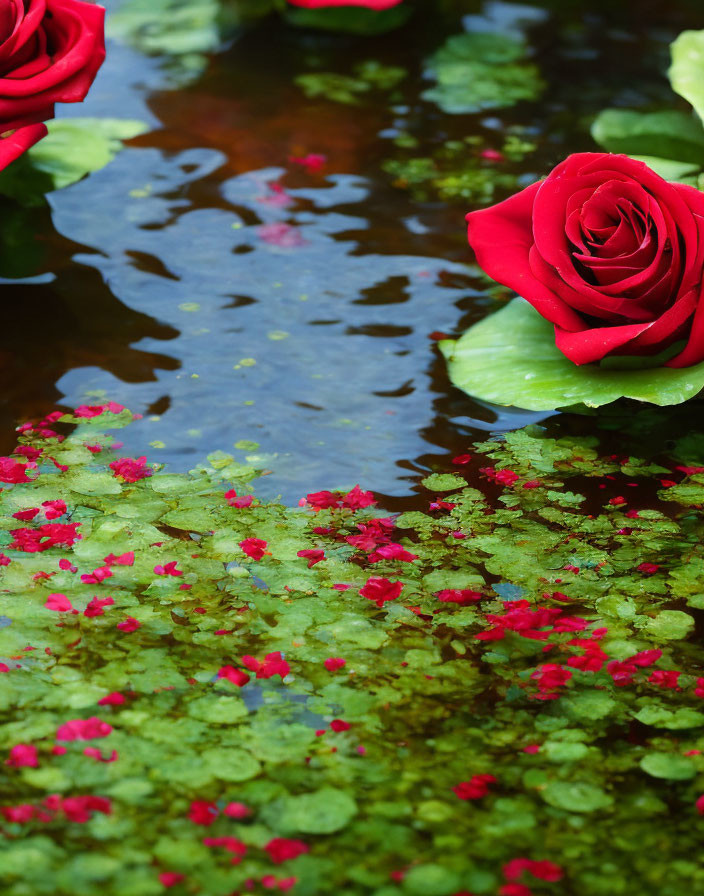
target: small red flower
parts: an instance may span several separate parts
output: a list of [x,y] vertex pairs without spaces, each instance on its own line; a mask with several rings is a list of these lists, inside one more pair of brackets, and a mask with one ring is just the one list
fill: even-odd
[[214,822],[218,814],[218,808],[214,802],[200,801],[193,801],[190,806],[188,817],[193,823],[204,826],[209,826]]
[[88,740],[102,738],[109,736],[113,729],[112,726],[96,717],[91,717],[87,719],[78,719],[67,722],[61,725],[58,729],[56,735],[56,739],[60,741],[65,741]]
[[290,666],[283,658],[281,652],[273,652],[266,655],[263,662],[250,655],[246,655],[242,657],[242,664],[251,671],[255,672],[258,679],[267,679],[272,677],[278,675],[283,679],[290,671]]
[[301,840],[297,840],[281,838],[274,838],[267,843],[263,848],[268,854],[272,862],[276,864],[280,864],[286,861],[294,859],[308,852],[309,848],[307,844]]
[[18,511],[12,514],[12,517],[21,521],[27,522],[33,520],[40,512],[39,508],[30,508],[22,511]]
[[526,858],[520,857],[512,860],[503,866],[503,874],[508,881],[517,881],[523,873],[527,873],[536,878],[542,880],[549,882],[556,882],[562,879],[564,873],[561,867],[547,860],[536,861]]
[[116,565],[125,566],[133,566],[135,558],[135,551],[130,551],[118,556],[111,554],[104,558],[104,563],[107,567]]
[[104,697],[98,700],[98,705],[121,705],[125,703],[125,696],[118,692],[112,692]]
[[122,622],[117,624],[117,628],[122,631],[126,633],[131,633],[139,629],[142,624],[134,617],[129,616]]
[[51,520],[59,518],[67,512],[67,504],[62,500],[51,500],[42,502],[42,506],[44,508],[44,513],[47,520]]
[[35,746],[27,744],[19,744],[11,748],[9,758],[4,762],[7,766],[19,768],[20,767],[38,767],[38,752]]
[[227,804],[223,810],[223,814],[230,818],[241,819],[247,817],[252,814],[250,809],[244,804],[240,802],[232,802]]
[[441,602],[446,603],[454,603],[463,606],[479,601],[482,597],[481,593],[470,589],[444,589],[436,594],[437,599]]
[[92,573],[80,575],[81,581],[85,584],[101,584],[104,580],[113,576],[113,573],[109,566],[102,566],[104,567],[96,568]]
[[76,612],[70,600],[65,595],[56,593],[49,595],[44,605],[45,608],[56,612]]
[[103,599],[99,598],[96,596],[91,599],[84,611],[84,616],[90,618],[96,617],[104,615],[104,607],[114,605],[114,599],[111,597],[107,597]]
[[229,506],[241,509],[251,506],[253,499],[253,495],[238,496],[235,490],[231,489],[223,494]]
[[167,576],[178,577],[184,575],[183,571],[177,568],[177,561],[175,560],[162,565],[155,565],[154,569],[154,573],[161,576]]
[[262,559],[266,552],[267,542],[261,539],[250,537],[240,542],[239,545],[245,554],[251,559],[257,561]]
[[672,670],[654,670],[650,675],[648,679],[649,682],[657,686],[670,689],[679,690],[678,681],[681,672]]
[[346,660],[341,658],[331,657],[324,660],[324,666],[328,671],[333,672],[338,670],[342,668],[346,665]]
[[107,815],[111,814],[112,809],[110,801],[106,797],[88,796],[69,797],[63,800],[61,804],[61,808],[68,820],[78,823],[87,823],[91,818],[93,812],[99,812]]
[[250,676],[244,672],[232,666],[224,666],[218,670],[218,678],[228,680],[240,688],[250,681]]
[[343,506],[354,511],[375,505],[376,503],[372,492],[362,490],[358,485],[354,485],[356,486],[340,499]]
[[660,566],[656,564],[648,562],[642,562],[637,568],[638,571],[643,573],[649,576],[655,574],[660,568]]
[[397,599],[400,595],[404,586],[400,581],[392,582],[385,578],[381,578],[371,577],[359,592],[361,596],[376,603],[379,608],[383,607],[384,603]]
[[121,458],[109,464],[115,478],[120,478],[129,483],[134,483],[140,480],[151,477],[154,471],[146,466],[146,455],[136,459],[130,458]]
[[490,774],[479,774],[474,776],[468,781],[462,781],[451,789],[460,800],[473,800],[485,797],[489,792],[489,785],[497,781],[496,777]]
[[308,569],[325,559],[325,554],[324,550],[318,549],[305,549],[297,552],[297,556],[308,561]]
[[404,549],[402,545],[395,543],[389,543],[378,547],[369,557],[369,562],[374,563],[385,560],[389,561],[412,562],[419,558],[418,556]]
[[204,838],[203,843],[207,846],[223,848],[233,854],[232,864],[239,864],[247,852],[247,846],[243,842],[232,836],[214,838]]

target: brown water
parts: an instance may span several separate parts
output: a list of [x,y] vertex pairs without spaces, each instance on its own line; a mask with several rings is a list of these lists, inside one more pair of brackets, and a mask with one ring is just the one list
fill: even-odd
[[[416,202],[381,170],[382,161],[397,154],[390,138],[401,129],[419,138],[418,156],[451,137],[479,134],[495,145],[510,125],[527,126],[539,149],[518,168],[528,184],[571,151],[594,149],[587,130],[591,117],[604,106],[662,107],[674,101],[665,78],[668,42],[683,28],[704,26],[699,4],[633,0],[619,3],[560,3],[529,33],[548,88],[541,101],[481,115],[447,116],[420,99],[422,60],[461,26],[456,13],[419,15],[400,31],[375,39],[298,31],[271,19],[242,35],[190,86],[174,89],[163,62],[114,43],[88,102],[73,114],[143,118],[153,126],[103,170],[50,197],[51,209],[4,206],[0,263],[5,300],[0,353],[0,433],[3,450],[12,445],[16,422],[55,408],[108,397],[146,415],[127,435],[126,451],[185,469],[214,449],[235,450],[275,470],[261,490],[293,502],[310,489],[361,483],[397,499],[407,495],[436,455],[465,450],[470,440],[539,419],[538,415],[480,405],[451,387],[431,333],[458,333],[492,307],[492,300],[472,264],[464,233],[465,202]],[[356,108],[305,96],[293,79],[314,69],[347,73],[362,58],[407,67],[409,75],[390,104],[380,92]],[[324,153],[328,161],[322,174],[307,174],[287,159],[308,153]],[[292,198],[290,206],[278,206],[270,183],[279,183]],[[285,245],[272,245],[263,235],[283,232]]]

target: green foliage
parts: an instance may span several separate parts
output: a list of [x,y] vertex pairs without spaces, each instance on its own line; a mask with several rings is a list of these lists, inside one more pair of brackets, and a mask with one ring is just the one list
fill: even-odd
[[704,31],[684,31],[671,45],[672,64],[668,73],[673,90],[689,101],[693,106],[698,118],[673,109],[647,113],[621,109],[607,109],[600,113],[592,124],[591,132],[594,140],[610,152],[621,152],[642,160],[666,180],[686,183],[701,188],[704,163],[704,130],[701,125],[704,114],[704,92],[702,76],[704,72]]
[[684,163],[684,171],[698,171],[704,162],[704,129],[698,119],[675,110],[646,113],[622,109],[607,109],[599,114],[592,125],[592,137],[609,152],[623,153],[633,156],[645,156]]
[[526,48],[522,39],[503,34],[482,31],[457,35],[450,38],[428,61],[428,75],[438,83],[423,93],[423,98],[438,105],[443,111],[452,114],[474,113],[487,109],[508,107],[522,100],[536,99],[545,87],[536,66],[526,61]]
[[521,160],[536,148],[535,144],[523,139],[519,131],[506,136],[497,159],[493,153],[487,158],[481,154],[485,149],[482,137],[472,136],[446,141],[429,156],[417,156],[418,141],[410,135],[400,135],[394,142],[403,154],[400,158],[390,159],[383,163],[383,169],[394,177],[394,185],[409,190],[414,198],[424,201],[438,197],[445,200],[461,199],[478,203],[490,203],[497,192],[517,191],[520,187],[519,175],[511,163]]
[[361,97],[373,90],[390,90],[397,86],[407,75],[405,69],[393,66],[385,66],[375,60],[368,60],[357,64],[354,68],[354,75],[350,76],[327,72],[315,72],[303,74],[296,77],[296,83],[309,98],[323,97],[331,101],[352,105],[360,102]]
[[385,10],[377,11],[358,6],[311,9],[287,7],[286,18],[289,23],[298,27],[371,36],[385,33],[403,25],[411,15],[411,4],[403,3]]
[[163,56],[166,69],[177,84],[184,84],[199,76],[206,67],[208,54],[221,50],[241,24],[268,15],[276,5],[274,0],[173,0],[125,0],[118,9],[109,12],[106,22],[107,37],[130,45],[144,53]]
[[[38,765],[0,764],[0,883],[6,896],[146,896],[162,892],[159,872],[185,875],[173,892],[225,896],[254,882],[254,894],[266,893],[269,879],[296,879],[292,892],[307,896],[496,893],[504,863],[520,856],[553,861],[564,868],[564,878],[537,891],[590,896],[632,892],[686,896],[704,885],[702,870],[689,859],[703,827],[694,805],[702,790],[704,717],[695,688],[702,660],[685,600],[698,595],[704,561],[704,473],[675,471],[676,463],[701,461],[690,438],[674,445],[667,466],[601,452],[596,438],[550,438],[536,425],[475,446],[460,474],[437,470],[425,479],[422,507],[442,496],[446,508],[398,516],[392,539],[419,557],[414,562],[378,559],[346,541],[374,518],[376,510],[286,508],[275,503],[230,507],[223,494],[234,484],[240,496],[255,473],[220,452],[185,476],[156,470],[149,477],[125,482],[104,429],[130,423],[124,411],[90,420],[64,416],[65,441],[26,431],[19,441],[42,451],[30,480],[0,490],[0,574],[0,670],[0,754],[22,744],[37,748]],[[72,545],[33,552],[11,547],[13,530],[39,528],[46,515],[25,522],[12,515],[60,498],[82,537]],[[79,796],[108,798],[111,812],[91,810],[82,822],[53,809],[25,821],[8,818],[7,807],[53,805]],[[278,651],[285,655],[284,677],[255,677],[241,687],[217,672]],[[60,725],[96,716],[113,729],[102,736],[55,745]],[[404,583],[403,594],[379,607],[358,593],[370,575]],[[505,628],[498,639],[481,639],[513,610],[552,613],[551,621]],[[263,848],[275,837],[301,839],[309,851],[276,865]],[[461,801],[452,789],[482,773],[496,777],[484,796]],[[613,665],[655,648],[661,651],[619,685]],[[573,673],[553,694],[535,679],[546,662]],[[478,598],[468,605],[439,601],[438,591],[471,588]],[[134,564],[114,563],[102,584],[80,579],[131,550]],[[239,545],[246,538],[264,539],[267,553],[252,561]],[[212,842],[229,836],[248,847],[242,860]],[[47,609],[51,594],[65,594],[78,613]],[[188,817],[194,800],[210,804],[205,826]],[[99,616],[82,612],[95,595],[113,600]],[[590,643],[604,656],[594,669],[579,667]],[[652,670],[677,670],[677,688],[659,683]],[[325,559],[310,566],[299,550],[324,549]],[[664,473],[683,482],[654,493]],[[132,632],[116,628],[128,616],[142,624]],[[97,703],[115,691],[125,697],[122,703]],[[174,561],[182,575],[164,575],[162,568]],[[233,803],[246,804],[249,815],[225,810]],[[324,666],[331,656],[347,661],[340,669]],[[626,493],[628,504],[610,503],[610,496]]]
[[542,411],[582,404],[588,407],[598,407],[624,397],[663,406],[681,403],[696,396],[704,386],[704,363],[681,369],[658,367],[643,369],[621,369],[615,366],[575,365],[556,348],[553,326],[545,320],[524,300],[520,298],[471,327],[459,340],[443,340],[439,345],[448,362],[450,378],[455,385],[474,397],[498,404]]
[[106,30],[109,37],[132,45],[146,53],[177,57],[191,57],[195,59],[220,48],[224,37],[223,25],[267,13],[274,4],[268,0],[240,0],[224,3],[219,0],[126,0],[120,7],[108,16]]
[[90,173],[106,166],[122,148],[122,141],[130,139],[148,130],[148,126],[142,121],[104,118],[62,118],[48,123],[49,134],[11,166],[0,173],[0,193],[15,198],[25,205],[41,204],[45,193],[68,186]]
[[671,56],[672,62],[668,73],[673,89],[691,103],[700,118],[704,120],[704,31],[690,31],[683,31],[671,45]]

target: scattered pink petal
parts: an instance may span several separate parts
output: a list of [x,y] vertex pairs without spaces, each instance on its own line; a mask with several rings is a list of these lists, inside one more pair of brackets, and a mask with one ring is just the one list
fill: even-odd
[[225,679],[231,682],[237,686],[242,687],[250,681],[250,676],[244,672],[232,666],[225,666],[219,669],[218,674],[218,679]]
[[45,608],[56,612],[76,612],[70,600],[64,594],[50,594],[44,605]]
[[65,741],[88,740],[107,737],[113,730],[112,726],[96,717],[91,717],[87,719],[78,719],[67,722],[61,725],[57,731],[56,735],[56,739],[60,741]]
[[6,765],[12,767],[38,767],[38,752],[35,746],[27,744],[19,744],[11,748],[9,757],[5,762]]

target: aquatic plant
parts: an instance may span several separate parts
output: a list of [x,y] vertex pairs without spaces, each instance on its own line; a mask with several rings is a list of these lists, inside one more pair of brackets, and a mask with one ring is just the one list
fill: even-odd
[[701,807],[704,678],[694,632],[701,606],[702,444],[683,439],[663,464],[600,453],[596,438],[550,438],[536,426],[476,446],[424,480],[423,509],[382,516],[365,490],[310,492],[297,509],[256,500],[249,483],[256,472],[219,452],[185,476],[154,467],[144,458],[119,458],[106,431],[130,422],[130,412],[112,405],[80,408],[20,428],[18,449],[1,461],[0,649],[0,745],[7,755],[0,783],[3,893],[130,894],[290,890],[302,894],[484,894],[657,892],[678,896],[691,892],[703,874],[691,854]]

